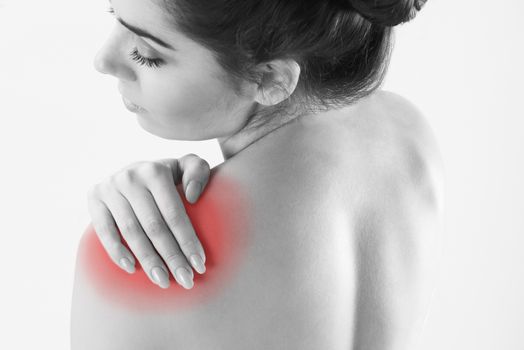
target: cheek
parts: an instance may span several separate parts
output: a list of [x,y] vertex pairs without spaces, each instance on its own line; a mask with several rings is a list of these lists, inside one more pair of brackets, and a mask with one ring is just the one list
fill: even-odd
[[160,115],[170,116],[174,118],[191,118],[191,120],[202,118],[209,114],[212,116],[223,113],[227,114],[229,107],[235,103],[231,99],[230,92],[227,86],[215,78],[210,74],[198,74],[196,73],[183,75],[171,74],[169,79],[163,78],[151,83],[151,88],[148,88],[148,95],[147,99],[148,103],[151,107],[151,111],[156,112]]

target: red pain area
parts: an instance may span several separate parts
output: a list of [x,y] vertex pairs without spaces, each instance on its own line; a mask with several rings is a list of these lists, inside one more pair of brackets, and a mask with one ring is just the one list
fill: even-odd
[[[128,309],[145,310],[169,310],[189,307],[196,303],[200,305],[221,295],[243,262],[248,243],[248,203],[242,195],[240,186],[230,180],[212,176],[195,205],[187,202],[183,193],[182,185],[178,185],[177,189],[186,211],[206,254],[206,272],[202,275],[194,270],[194,286],[190,289],[186,289],[179,285],[170,272],[170,286],[167,290],[161,288],[149,279],[136,257],[135,273],[129,274],[114,263],[106,252],[91,224],[87,228],[79,244],[78,257],[78,265],[94,289],[105,298]],[[123,237],[122,242],[129,248]]]

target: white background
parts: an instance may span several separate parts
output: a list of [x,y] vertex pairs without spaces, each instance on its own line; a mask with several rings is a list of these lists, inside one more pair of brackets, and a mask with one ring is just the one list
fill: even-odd
[[[68,349],[70,307],[77,243],[90,220],[85,196],[89,187],[131,162],[171,157],[176,158],[192,152],[207,160],[212,167],[223,161],[216,140],[189,142],[163,140],[142,130],[131,113],[122,106],[115,78],[99,74],[93,67],[93,57],[113,25],[113,19],[106,11],[107,1],[42,1],[0,0],[0,168],[0,203],[2,228],[0,250],[0,349]],[[441,277],[423,337],[421,349],[524,349],[524,244],[523,95],[523,4],[517,0],[482,1],[476,0],[446,1],[430,0],[414,22],[398,27],[395,51],[384,89],[399,93],[412,101],[425,113],[437,137],[446,168],[446,196],[445,233]]]

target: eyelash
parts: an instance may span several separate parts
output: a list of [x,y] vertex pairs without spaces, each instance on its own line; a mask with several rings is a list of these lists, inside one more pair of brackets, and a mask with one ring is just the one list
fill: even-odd
[[141,65],[145,65],[151,68],[157,68],[161,66],[163,61],[161,60],[163,59],[154,59],[145,57],[141,55],[138,51],[136,47],[129,53],[129,54],[132,59]]
[[[163,60],[159,58],[151,58],[145,57],[139,53],[137,47],[134,47],[129,54],[129,55],[134,61],[143,66],[146,66],[150,68],[156,68],[160,67],[163,63]],[[107,11],[114,16],[115,13],[113,8],[109,7]]]

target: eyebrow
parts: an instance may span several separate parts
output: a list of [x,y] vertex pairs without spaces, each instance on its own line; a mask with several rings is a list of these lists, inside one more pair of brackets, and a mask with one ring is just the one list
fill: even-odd
[[[150,39],[151,40],[161,46],[168,49],[175,50],[171,45],[162,40],[158,38],[146,31],[140,28],[139,28],[127,23],[122,19],[117,16],[114,17],[125,27],[132,32],[141,37]],[[111,0],[108,1],[112,4]]]

